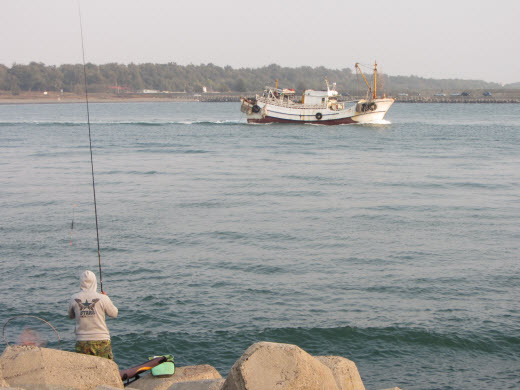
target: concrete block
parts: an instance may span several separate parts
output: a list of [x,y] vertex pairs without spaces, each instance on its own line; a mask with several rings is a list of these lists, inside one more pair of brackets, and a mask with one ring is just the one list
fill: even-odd
[[181,382],[176,383],[169,387],[168,390],[221,390],[223,385],[225,381],[224,379],[208,379],[208,380]]
[[[105,385],[101,385],[97,387],[93,390],[117,390],[119,389],[111,386]],[[131,387],[132,386],[127,386],[126,388],[125,386],[125,390],[137,390]]]
[[101,386],[97,386],[94,390],[116,390],[119,389],[112,386],[104,385],[99,385]]
[[173,375],[169,377],[155,377],[148,373],[142,376],[136,381],[131,383],[131,387],[140,390],[166,390],[175,383],[181,382],[198,381],[210,379],[222,379],[222,377],[215,368],[209,365],[198,365],[196,366],[192,366],[176,367]]
[[0,366],[0,388],[7,387],[9,387],[9,385],[5,380],[3,376],[3,373],[1,365]]
[[28,390],[39,389],[59,389],[92,390],[101,385],[107,385],[120,389],[124,389],[117,364],[111,360],[103,358],[58,350],[29,346],[8,346],[0,357],[0,366],[5,380],[12,387],[21,387]]
[[[112,386],[106,385],[99,385],[101,386],[97,386],[94,390],[118,390],[120,389]],[[132,388],[130,387],[126,387],[125,390],[132,390]]]
[[365,388],[355,363],[352,361],[343,357],[335,356],[318,356],[317,359],[331,369],[337,384],[339,390],[365,390]]
[[258,342],[249,347],[231,369],[222,389],[223,390],[338,390],[338,386],[330,368],[297,346],[289,344],[281,344],[269,342]]
[[25,390],[21,388],[9,387],[1,387],[0,385],[0,390]]

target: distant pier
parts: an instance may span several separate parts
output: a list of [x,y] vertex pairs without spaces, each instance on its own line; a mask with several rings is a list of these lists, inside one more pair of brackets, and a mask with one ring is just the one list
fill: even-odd
[[[201,93],[173,92],[151,93],[134,93],[128,92],[116,94],[107,92],[99,93],[89,93],[90,101],[99,103],[108,102],[223,102],[240,103],[240,97],[254,97],[257,93],[253,92]],[[472,96],[452,95],[440,96],[424,93],[386,95],[396,99],[396,103],[454,103],[477,104],[509,104],[520,103],[520,91],[497,92],[490,96],[484,96],[480,94]],[[72,93],[49,92],[45,94],[38,92],[22,92],[17,95],[0,91],[0,104],[43,103],[75,103],[84,101],[84,95]],[[340,97],[340,101],[356,102],[361,99],[366,99],[366,96],[345,95]]]
[[496,97],[453,97],[423,96],[399,96],[395,98],[396,102],[413,103],[464,103],[468,104],[477,103],[496,103],[500,104],[507,103],[520,103],[520,98],[510,97],[506,98]]

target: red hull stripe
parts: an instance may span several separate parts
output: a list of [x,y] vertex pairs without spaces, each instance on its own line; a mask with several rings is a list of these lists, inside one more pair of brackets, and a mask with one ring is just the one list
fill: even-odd
[[350,117],[338,119],[322,120],[304,121],[306,120],[290,120],[272,117],[267,116],[261,119],[247,119],[248,123],[260,123],[264,124],[267,123],[281,123],[304,124],[311,124],[330,125],[349,124],[358,123]]

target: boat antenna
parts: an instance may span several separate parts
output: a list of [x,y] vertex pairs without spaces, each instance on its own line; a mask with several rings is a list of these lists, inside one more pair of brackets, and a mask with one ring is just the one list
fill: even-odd
[[376,99],[377,99],[377,63],[375,60],[374,65],[374,87],[373,98]]
[[80,26],[81,37],[83,66],[84,80],[85,94],[87,117],[89,140],[90,159],[91,165],[92,182],[93,194],[95,217],[96,226],[97,248],[99,270],[100,280],[100,288],[102,293],[104,293],[103,287],[101,261],[100,248],[99,233],[98,222],[97,207],[95,187],[94,169],[93,160],[92,146],[91,131],[90,121],[87,78],[85,59],[85,55],[83,33],[81,11],[80,5],[80,1],[78,0],[78,7]]

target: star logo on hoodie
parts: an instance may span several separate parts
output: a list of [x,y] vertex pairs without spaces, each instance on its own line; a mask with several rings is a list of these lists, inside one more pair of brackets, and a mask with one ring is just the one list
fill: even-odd
[[95,314],[95,310],[94,309],[96,304],[99,300],[99,298],[95,298],[90,303],[87,298],[84,303],[80,299],[76,299],[74,300],[78,303],[80,310],[80,316],[90,316]]

